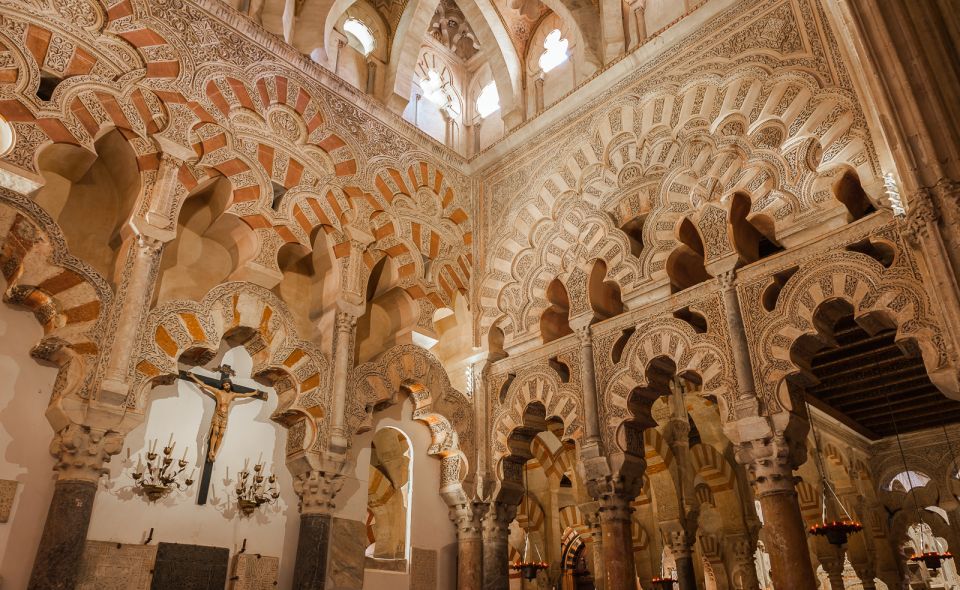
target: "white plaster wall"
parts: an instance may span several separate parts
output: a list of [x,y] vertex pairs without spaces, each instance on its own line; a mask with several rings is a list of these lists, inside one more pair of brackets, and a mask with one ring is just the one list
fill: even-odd
[[[42,329],[31,313],[2,304],[0,308],[0,450],[0,478],[20,481],[9,521],[0,525],[0,574],[3,588],[15,589],[26,588],[53,490],[54,481],[53,460],[48,450],[54,433],[44,415],[57,373],[55,368],[39,364],[29,356],[29,349],[42,338]],[[0,291],[6,291],[7,284],[0,275]]]
[[[432,440],[428,427],[412,419],[413,402],[405,395],[402,402],[376,414],[374,430],[355,437],[351,454],[354,461],[353,468],[337,500],[336,516],[366,522],[367,489],[369,476],[370,444],[376,430],[391,426],[402,430],[410,439],[413,450],[413,472],[410,547],[436,550],[438,554],[438,589],[452,589],[456,587],[456,530],[448,516],[447,506],[439,495],[441,461],[426,454]],[[388,572],[366,569],[363,590],[418,590],[411,587],[409,573]]]
[[[153,542],[160,541],[226,547],[235,555],[247,538],[247,552],[281,557],[279,588],[291,587],[299,526],[297,500],[289,473],[284,463],[285,429],[268,419],[278,403],[276,395],[269,389],[269,401],[243,400],[235,402],[230,412],[227,431],[214,466],[208,503],[202,507],[196,504],[202,454],[214,408],[214,401],[192,384],[180,381],[175,384],[156,388],[152,392],[145,422],[127,435],[125,449],[111,464],[111,481],[102,484],[95,503],[88,539],[134,543],[143,542],[150,528],[154,528]],[[176,443],[174,457],[180,459],[185,444],[189,446],[188,462],[198,465],[195,484],[185,493],[175,493],[154,504],[133,492],[131,472],[138,455],[152,439],[159,439],[158,449],[168,441],[172,432]],[[262,452],[269,471],[277,474],[281,497],[276,505],[265,507],[249,518],[239,517],[233,500],[237,473],[248,457],[253,465]],[[244,348],[234,348],[224,354],[223,362],[231,365],[237,373],[235,380],[238,384],[257,385],[242,376],[249,376],[252,362]],[[129,461],[126,457],[127,447],[132,453]]]

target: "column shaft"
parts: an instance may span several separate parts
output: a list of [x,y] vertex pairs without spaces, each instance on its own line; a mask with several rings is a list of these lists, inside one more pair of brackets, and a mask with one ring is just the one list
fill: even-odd
[[482,590],[483,541],[481,537],[458,538],[458,551],[457,586],[458,590]]
[[628,499],[615,495],[608,495],[600,499],[600,520],[603,548],[604,578],[605,587],[609,590],[616,589],[631,590],[636,588],[636,570],[632,547],[632,536],[630,516],[632,510]]
[[691,552],[688,548],[685,553],[680,556],[675,555],[675,559],[677,570],[677,579],[680,590],[697,590],[697,585],[693,557]]
[[325,587],[331,515],[327,514],[301,514],[297,551],[294,571],[293,590],[321,590]]
[[509,590],[509,553],[508,546],[509,526],[515,515],[517,507],[496,502],[491,505],[482,522],[482,536],[483,590]]
[[354,361],[354,341],[357,317],[347,312],[337,310],[335,320],[334,360],[333,375],[333,406],[331,414],[331,446],[334,450],[342,452],[346,450],[347,444],[346,419],[346,392],[347,376]]
[[28,588],[30,590],[72,590],[78,581],[79,568],[84,548],[97,488],[96,482],[70,480],[72,481],[57,481],[35,560]]
[[757,494],[764,519],[763,530],[766,541],[765,545],[770,557],[772,582],[775,588],[787,590],[794,589],[812,589],[818,587],[808,549],[806,528],[802,519],[796,492],[791,490],[780,491]]

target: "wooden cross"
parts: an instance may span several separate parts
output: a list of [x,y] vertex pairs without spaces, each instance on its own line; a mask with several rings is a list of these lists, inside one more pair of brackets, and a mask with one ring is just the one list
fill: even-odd
[[179,378],[186,381],[191,381],[197,385],[202,392],[214,398],[216,405],[214,415],[211,422],[207,443],[207,451],[201,477],[197,501],[201,506],[206,503],[212,472],[212,468],[226,431],[229,411],[232,403],[238,399],[252,398],[267,401],[267,393],[257,389],[234,384],[230,379],[237,373],[228,365],[222,365],[214,369],[221,374],[219,379],[196,374],[192,372],[180,370]]

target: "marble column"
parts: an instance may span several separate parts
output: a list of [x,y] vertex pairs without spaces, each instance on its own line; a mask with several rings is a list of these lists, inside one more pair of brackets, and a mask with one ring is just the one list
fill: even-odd
[[744,535],[736,537],[727,537],[727,553],[729,557],[727,567],[729,578],[729,587],[733,590],[756,590],[760,587],[755,560],[756,543]]
[[772,440],[754,441],[741,445],[737,452],[737,460],[746,467],[754,490],[755,498],[759,501],[764,521],[763,528],[766,548],[770,557],[772,582],[776,589],[815,589],[817,585],[807,543],[807,531],[801,515],[790,456],[789,445],[781,436]]
[[843,549],[836,549],[831,546],[827,551],[831,551],[829,555],[822,554],[818,556],[820,560],[820,564],[824,569],[827,574],[831,590],[843,590],[844,586],[843,580],[844,560],[844,553]]
[[458,557],[457,566],[457,590],[482,590],[484,545],[483,540],[483,517],[488,507],[484,503],[474,502],[468,502],[451,507],[450,516],[457,528]]
[[499,502],[492,502],[482,520],[483,566],[483,590],[509,590],[509,555],[508,540],[510,523],[514,520],[517,510],[517,505],[510,505]]
[[603,546],[599,512],[590,513],[583,510],[587,526],[589,527],[591,540],[591,548],[590,562],[596,590],[605,590],[603,562]]
[[692,543],[690,543],[686,534],[681,531],[672,535],[668,542],[676,564],[678,585],[680,590],[696,590],[697,586],[696,575],[694,564],[694,554]]
[[631,590],[636,588],[636,571],[632,543],[631,514],[633,510],[630,504],[632,498],[616,493],[609,493],[601,495],[599,512],[603,554],[604,584],[606,589]]
[[576,333],[580,346],[581,381],[583,390],[584,410],[585,444],[597,446],[600,442],[600,431],[598,405],[596,387],[594,358],[590,326],[586,325],[576,329]]
[[123,438],[117,433],[94,430],[72,423],[58,432],[51,446],[51,452],[56,458],[57,479],[32,570],[28,590],[73,590],[78,580],[79,568],[100,477],[107,472],[103,465],[121,449]]
[[294,568],[293,590],[321,590],[326,587],[328,557],[330,549],[331,514],[335,506],[333,501],[343,484],[343,477],[337,472],[328,472],[313,470],[294,476],[294,489],[300,499],[300,523],[297,552]]
[[348,435],[346,428],[346,398],[347,376],[353,365],[354,358],[355,333],[358,316],[347,311],[337,310],[335,318],[335,332],[333,346],[334,356],[332,397],[333,403],[331,414],[331,430],[330,445],[333,450],[339,452],[346,452]]

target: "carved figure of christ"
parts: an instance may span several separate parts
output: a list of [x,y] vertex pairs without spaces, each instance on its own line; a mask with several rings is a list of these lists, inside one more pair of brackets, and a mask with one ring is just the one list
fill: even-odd
[[230,379],[235,373],[228,364],[215,369],[221,372],[221,379],[216,379],[198,375],[192,372],[180,371],[180,378],[194,382],[202,392],[213,398],[216,404],[208,435],[207,450],[198,493],[198,504],[202,505],[206,503],[212,471],[213,464],[218,453],[227,429],[229,412],[234,401],[241,399],[251,398],[266,401],[267,397],[266,393],[257,389],[234,385]]

